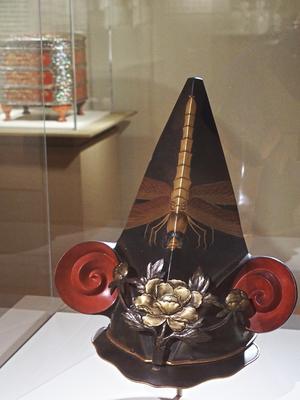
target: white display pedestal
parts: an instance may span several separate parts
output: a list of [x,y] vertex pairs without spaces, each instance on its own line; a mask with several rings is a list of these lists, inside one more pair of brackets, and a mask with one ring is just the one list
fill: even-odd
[[54,119],[44,120],[43,108],[32,108],[30,116],[22,116],[22,110],[16,109],[11,112],[11,121],[4,121],[4,114],[0,112],[0,136],[6,136],[37,137],[45,135],[48,137],[59,138],[91,139],[100,134],[114,127],[123,121],[134,115],[134,111],[117,112],[99,111],[86,110],[83,115],[78,116],[76,122],[77,127],[75,131],[73,115],[69,115],[64,122],[57,122],[57,115]]
[[[137,400],[172,399],[176,393],[174,389],[155,388],[142,384],[135,383],[128,380],[112,365],[98,357],[91,342],[91,338],[98,329],[108,323],[108,318],[101,316],[91,316],[72,313],[58,312],[0,369],[0,398],[4,400],[90,400],[94,399],[105,400]],[[212,400],[249,400],[257,399],[272,400],[276,399],[287,400],[300,400],[300,331],[289,329],[280,329],[271,333],[259,335],[256,341],[260,348],[261,352],[259,359],[235,375],[229,378],[213,380],[183,391],[183,400],[199,400],[203,399]]]

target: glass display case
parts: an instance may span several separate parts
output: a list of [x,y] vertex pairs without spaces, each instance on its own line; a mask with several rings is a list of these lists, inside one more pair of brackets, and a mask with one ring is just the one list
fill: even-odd
[[[42,2],[28,0],[19,2],[3,2],[1,15],[0,50],[1,63],[0,68],[0,79],[1,85],[0,102],[3,114],[1,121],[0,129],[17,131],[21,129],[30,132],[38,127],[38,121],[44,120],[47,131],[59,134],[65,130],[80,130],[86,132],[110,113],[112,107],[111,84],[111,66],[109,30],[93,21],[91,17],[94,7],[93,2],[88,3],[81,1],[60,1]],[[96,44],[93,38],[94,34],[101,38]],[[30,9],[35,12],[29,18]],[[98,126],[93,130],[102,128]]]
[[[300,170],[299,111],[299,59],[300,3],[296,0],[39,0],[1,0],[0,6],[0,366],[4,365],[0,374],[1,387],[12,375],[15,367],[12,356],[33,335],[42,327],[41,336],[50,349],[61,349],[57,359],[49,352],[45,353],[51,368],[38,374],[39,357],[33,354],[34,343],[29,341],[16,358],[28,378],[11,387],[5,386],[8,399],[22,398],[40,385],[40,399],[45,394],[41,385],[76,365],[83,365],[95,352],[87,346],[72,354],[71,345],[78,347],[94,333],[97,327],[107,323],[105,317],[74,314],[58,297],[54,282],[54,270],[61,256],[76,243],[91,240],[100,240],[114,244],[122,232],[130,209],[156,143],[180,91],[189,76],[201,76],[204,80],[226,158],[247,245],[251,253],[276,257],[289,266],[300,286],[300,191],[298,181]],[[297,399],[300,374],[289,369],[288,359],[299,359],[299,354],[293,354],[300,324],[300,301],[284,329],[284,339],[279,335],[271,336],[266,348],[267,362],[263,360],[261,369],[269,368],[265,385],[261,378],[257,387],[249,389],[249,395],[268,398],[265,388],[274,384],[274,375],[278,381],[278,394],[274,388],[269,398]],[[270,363],[273,345],[286,340],[285,353],[279,354],[280,366]],[[157,391],[137,391],[123,380],[122,386],[129,397],[144,393],[155,395]],[[189,391],[191,399],[211,390],[210,382]],[[78,378],[75,385],[80,399],[83,392],[82,381]],[[241,375],[240,396],[247,377],[247,368]],[[231,396],[229,379],[228,388],[220,389],[226,399]],[[54,385],[48,391],[59,398]],[[89,391],[90,397],[96,393],[95,387]],[[103,398],[110,398],[108,388]],[[158,393],[170,397],[169,391]],[[67,389],[68,376],[63,377]]]
[[[112,153],[117,144],[113,133],[99,142],[99,135],[107,129],[111,129],[130,114],[113,110],[112,92],[111,50],[109,22],[104,22],[102,7],[98,2],[21,0],[23,1],[1,1],[0,26],[0,178],[1,201],[0,290],[0,304],[2,320],[0,362],[1,366],[13,352],[61,306],[61,302],[54,297],[53,270],[61,252],[53,243],[57,241],[59,249],[62,243],[58,238],[65,237],[71,242],[84,234],[86,219],[84,214],[91,213],[92,224],[95,217],[94,199],[101,197],[98,187],[91,187],[91,179],[82,178],[94,174],[88,160],[92,157],[101,170],[105,168],[106,151]],[[15,319],[19,314],[23,315],[16,330]],[[116,161],[112,161],[111,166],[116,168]],[[62,186],[69,192],[62,192]]]

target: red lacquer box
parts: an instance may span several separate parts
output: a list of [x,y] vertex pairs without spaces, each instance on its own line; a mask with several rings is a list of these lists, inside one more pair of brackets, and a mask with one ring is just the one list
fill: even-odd
[[51,107],[58,115],[58,121],[65,121],[68,113],[73,105],[77,106],[77,113],[81,114],[83,105],[87,98],[87,83],[85,41],[85,36],[76,33],[73,41],[69,36],[60,35],[28,36],[9,38],[0,42],[0,103],[6,120],[10,120],[10,114],[13,107],[23,107],[25,113],[33,106],[44,106]]

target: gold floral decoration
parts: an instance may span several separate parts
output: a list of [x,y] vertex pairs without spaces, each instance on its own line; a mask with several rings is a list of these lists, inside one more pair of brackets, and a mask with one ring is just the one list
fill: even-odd
[[225,301],[227,308],[231,311],[243,311],[247,310],[250,306],[250,302],[248,297],[246,293],[239,289],[234,289],[230,291],[230,292],[226,297]]
[[199,291],[189,289],[184,281],[172,279],[165,282],[159,278],[154,278],[147,281],[144,288],[144,292],[134,299],[134,304],[137,309],[145,312],[146,314],[142,316],[143,325],[150,327],[156,327],[160,326],[166,322],[172,331],[179,332],[185,329],[188,325],[196,322],[199,318],[197,310],[202,303],[203,297]]

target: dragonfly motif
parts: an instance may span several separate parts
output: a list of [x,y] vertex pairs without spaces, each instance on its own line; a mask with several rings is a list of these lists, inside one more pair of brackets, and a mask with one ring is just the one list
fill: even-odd
[[[185,110],[182,139],[180,145],[176,173],[172,188],[168,183],[145,176],[139,189],[136,201],[129,216],[126,229],[131,229],[146,224],[145,234],[148,238],[149,245],[157,245],[157,235],[166,227],[167,233],[167,248],[171,250],[182,247],[184,236],[189,228],[197,238],[197,246],[205,249],[214,242],[214,230],[239,237],[243,236],[235,199],[230,180],[192,186],[190,175],[192,152],[194,124],[196,109],[196,104],[193,96],[189,96]],[[208,229],[212,233],[208,242]]]

